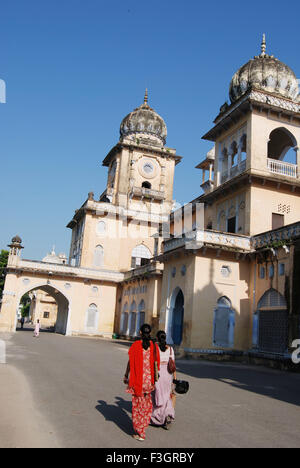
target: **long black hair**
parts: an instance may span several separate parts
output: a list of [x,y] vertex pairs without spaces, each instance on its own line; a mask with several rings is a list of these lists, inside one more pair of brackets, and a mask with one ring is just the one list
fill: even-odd
[[150,348],[151,336],[151,330],[152,330],[150,325],[145,323],[145,324],[142,325],[140,329],[141,334],[142,342],[143,349],[148,350],[149,346]]
[[157,338],[159,347],[162,352],[165,352],[167,348],[167,344],[166,341],[167,337],[165,332],[161,330],[159,332],[158,330],[157,336],[156,334]]

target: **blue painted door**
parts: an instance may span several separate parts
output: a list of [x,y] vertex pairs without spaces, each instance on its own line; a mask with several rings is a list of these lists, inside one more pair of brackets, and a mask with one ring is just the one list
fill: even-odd
[[183,293],[180,291],[177,296],[173,313],[172,334],[173,343],[176,345],[180,345],[182,341],[183,334],[183,330],[184,308],[184,300]]

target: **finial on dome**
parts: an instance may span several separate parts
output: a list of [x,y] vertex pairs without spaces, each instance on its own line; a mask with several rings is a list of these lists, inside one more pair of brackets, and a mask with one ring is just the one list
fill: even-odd
[[144,104],[146,104],[147,106],[148,102],[148,90],[147,87],[145,91]]
[[266,36],[264,32],[261,45],[261,57],[264,57],[266,54]]

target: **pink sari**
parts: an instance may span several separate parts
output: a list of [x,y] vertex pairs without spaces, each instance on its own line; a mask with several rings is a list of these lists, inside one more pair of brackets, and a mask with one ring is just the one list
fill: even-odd
[[37,322],[35,326],[34,335],[35,337],[39,337],[40,331],[40,324],[38,323]]

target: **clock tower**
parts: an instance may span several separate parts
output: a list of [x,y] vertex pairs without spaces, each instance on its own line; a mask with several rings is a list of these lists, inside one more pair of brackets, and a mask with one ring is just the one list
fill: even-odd
[[148,104],[148,94],[146,90],[143,104],[125,117],[121,122],[120,131],[120,139],[104,159],[103,164],[108,169],[107,186],[97,202],[94,198],[94,194],[90,193],[87,201],[76,213],[68,227],[72,229],[72,239],[70,253],[71,265],[89,268],[106,269],[112,271],[126,271],[147,261],[158,253],[162,239],[157,239],[157,233],[163,223],[167,221],[174,204],[173,197],[173,184],[175,167],[182,158],[176,154],[176,150],[166,147],[167,128],[164,121]]
[[148,94],[146,90],[143,104],[125,117],[120,125],[120,140],[112,149],[103,161],[103,166],[108,167],[107,189],[99,199],[129,209],[137,209],[151,205],[151,211],[167,214],[171,211],[173,204],[173,183],[175,166],[182,159],[176,155],[176,150],[166,147],[167,128],[164,121],[148,104]]

